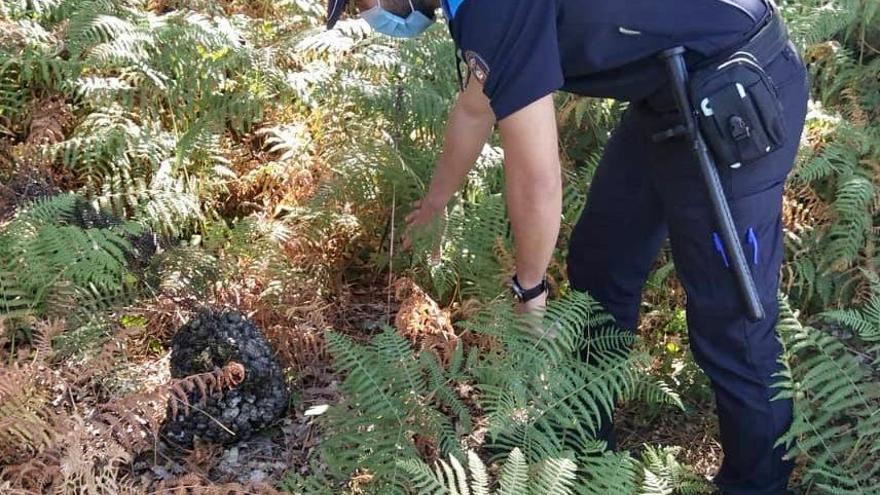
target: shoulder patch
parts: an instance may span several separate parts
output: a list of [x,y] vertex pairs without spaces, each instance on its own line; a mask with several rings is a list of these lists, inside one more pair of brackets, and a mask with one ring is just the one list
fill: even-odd
[[469,75],[475,77],[481,84],[485,84],[490,72],[490,69],[486,63],[480,55],[472,51],[469,50],[464,53],[466,63],[468,67]]

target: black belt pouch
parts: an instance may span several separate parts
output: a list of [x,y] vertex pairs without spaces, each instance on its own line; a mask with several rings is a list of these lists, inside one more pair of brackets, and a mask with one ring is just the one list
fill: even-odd
[[748,53],[740,52],[721,63],[698,71],[691,79],[691,93],[692,103],[698,115],[699,126],[719,166],[737,168],[751,163],[771,153],[784,145],[785,131],[781,104],[774,84],[759,63]]

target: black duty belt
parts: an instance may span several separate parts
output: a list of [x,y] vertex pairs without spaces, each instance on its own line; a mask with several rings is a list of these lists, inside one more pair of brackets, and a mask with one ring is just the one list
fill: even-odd
[[751,58],[765,69],[781,54],[789,42],[788,32],[776,8],[768,6],[768,12],[762,22],[758,24],[749,37],[747,42],[734,48],[725,50],[707,60],[703,60],[690,68],[690,72],[695,72],[704,68],[725,63],[739,56]]
[[[714,69],[738,57],[750,60],[765,69],[781,54],[790,42],[787,30],[776,8],[768,5],[767,13],[747,37],[747,41],[730,48],[725,49],[711,57],[688,61],[687,67],[690,74],[695,74],[705,69]],[[649,108],[655,112],[664,113],[676,108],[674,100],[668,86],[664,86],[640,102],[641,106]]]

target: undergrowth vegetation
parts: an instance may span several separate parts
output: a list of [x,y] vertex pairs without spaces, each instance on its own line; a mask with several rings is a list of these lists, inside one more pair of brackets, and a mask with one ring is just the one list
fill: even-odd
[[[362,21],[346,18],[332,31],[323,30],[324,3],[317,0],[254,1],[150,0],[0,0],[0,493],[187,493],[674,494],[711,493],[706,467],[691,466],[717,431],[683,432],[670,443],[649,440],[656,418],[712,415],[706,382],[688,353],[682,294],[668,254],[663,252],[646,290],[640,337],[618,331],[594,301],[568,289],[564,279],[564,246],[583,205],[600,152],[625,104],[563,95],[557,96],[565,182],[562,236],[549,272],[557,294],[542,322],[514,315],[504,287],[514,264],[503,190],[503,152],[494,137],[441,220],[418,236],[411,252],[398,247],[404,216],[429,183],[457,86],[452,45],[441,23],[416,43],[372,35]],[[880,484],[880,251],[880,4],[872,0],[793,0],[780,5],[811,69],[813,90],[803,147],[785,197],[786,251],[779,331],[786,350],[777,393],[795,400],[795,424],[781,440],[798,463],[794,486],[805,493],[874,494]],[[294,391],[289,417],[264,435],[271,449],[252,456],[284,459],[272,469],[231,460],[241,451],[200,445],[185,453],[168,448],[160,434],[169,402],[242,382],[234,362],[211,373],[172,380],[167,367],[171,336],[189,317],[205,307],[231,307],[246,315],[272,342]],[[617,405],[644,428],[618,453],[595,438],[600,421]]]

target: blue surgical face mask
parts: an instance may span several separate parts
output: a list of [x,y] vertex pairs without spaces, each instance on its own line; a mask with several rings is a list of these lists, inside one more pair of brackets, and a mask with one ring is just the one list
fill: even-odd
[[376,31],[389,36],[401,38],[413,38],[423,33],[433,22],[430,18],[414,8],[411,0],[410,5],[412,12],[405,18],[396,15],[384,9],[381,5],[381,0],[380,0],[375,7],[361,13],[360,16],[363,19]]

